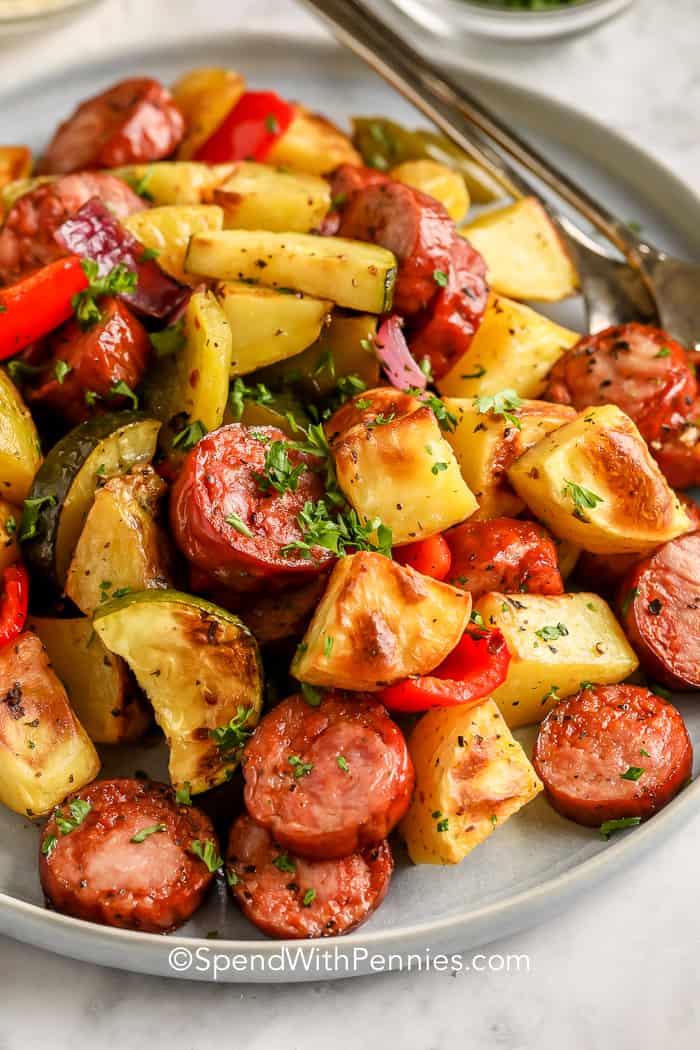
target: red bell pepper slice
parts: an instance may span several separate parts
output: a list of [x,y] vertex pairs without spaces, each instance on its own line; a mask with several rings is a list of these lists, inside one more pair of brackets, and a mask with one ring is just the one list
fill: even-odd
[[66,321],[73,313],[72,296],[88,287],[88,279],[81,265],[81,260],[75,254],[57,260],[30,274],[16,283],[0,290],[0,361],[13,356]]
[[440,581],[446,580],[450,572],[452,560],[451,552],[447,542],[442,535],[438,534],[394,549],[392,553],[394,560],[398,563],[409,567],[423,574]]
[[0,647],[7,645],[17,637],[22,631],[26,622],[28,609],[29,587],[29,577],[26,569],[21,565],[11,565],[5,569],[2,577],[3,583],[3,592],[0,601]]
[[464,704],[473,705],[487,696],[505,680],[511,657],[503,634],[498,630],[487,631],[482,629],[470,628],[442,664],[428,675],[407,678],[383,689],[375,695],[390,711],[405,712],[418,712],[437,707],[449,707]]
[[211,164],[224,163],[249,159],[261,161],[290,125],[294,116],[294,107],[274,92],[249,92],[245,93],[231,110],[222,123],[194,155],[195,160]]

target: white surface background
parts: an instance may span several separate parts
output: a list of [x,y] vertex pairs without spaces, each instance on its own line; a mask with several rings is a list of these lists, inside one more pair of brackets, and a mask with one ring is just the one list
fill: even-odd
[[[222,1045],[267,1050],[313,1050],[360,1045],[370,1050],[390,1044],[408,1050],[446,1050],[455,1040],[463,1050],[554,1050],[657,1050],[668,1042],[676,1050],[696,1050],[700,1044],[700,1007],[698,989],[700,822],[697,818],[658,853],[624,876],[582,899],[573,909],[530,932],[489,946],[489,953],[527,953],[532,961],[530,973],[394,974],[304,986],[239,987],[189,984],[104,970],[62,959],[0,938],[0,1050],[30,1050],[34,1047],[117,1050],[130,1046],[184,1050]],[[696,0],[639,0],[628,14],[587,36],[553,44],[522,47],[475,42],[462,48],[464,58],[579,106],[646,145],[700,190],[700,141],[697,118],[700,107],[700,6]],[[287,30],[302,34],[321,33],[306,14],[283,0],[108,0],[65,27],[44,36],[0,41],[0,89],[67,63],[75,55],[95,57],[130,41],[183,38],[201,31]]]

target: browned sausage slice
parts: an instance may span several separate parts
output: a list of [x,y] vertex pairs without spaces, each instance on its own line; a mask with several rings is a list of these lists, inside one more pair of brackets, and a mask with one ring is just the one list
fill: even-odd
[[669,541],[634,566],[620,586],[619,601],[622,621],[631,643],[646,670],[657,679],[672,687],[700,689],[700,532],[694,532]]
[[452,555],[452,565],[448,582],[470,591],[474,600],[485,593],[492,591],[511,593],[522,591],[535,594],[556,595],[562,594],[564,590],[555,544],[544,528],[532,522],[506,518],[499,518],[483,521],[468,521],[443,533]]
[[[189,455],[173,489],[171,501],[171,525],[178,546],[193,564],[233,590],[247,590],[269,579],[277,583],[314,576],[333,561],[334,555],[324,548],[314,547],[309,558],[289,545],[305,539],[296,519],[307,501],[317,502],[325,493],[317,458],[290,448],[287,436],[275,427],[249,427],[239,424],[232,424],[214,431],[201,440]],[[300,469],[293,486],[289,485],[282,491],[265,484],[267,454],[275,441],[284,444],[291,472]]]
[[83,102],[71,116],[59,126],[42,159],[41,170],[45,173],[67,173],[92,168],[107,168],[130,164],[150,163],[169,156],[184,136],[184,119],[167,89],[157,81],[149,78],[132,78],[120,82],[106,91]]
[[47,264],[67,254],[67,249],[56,240],[55,233],[63,223],[93,197],[98,197],[119,220],[146,208],[145,203],[124,181],[112,175],[101,173],[81,173],[66,176],[40,186],[18,198],[10,210],[0,233],[0,282],[9,283],[18,279],[23,273]]
[[96,781],[68,799],[54,811],[42,835],[39,869],[42,887],[49,903],[58,911],[88,921],[122,928],[163,933],[184,923],[199,907],[214,875],[207,864],[191,850],[206,851],[216,858],[219,852],[216,836],[209,818],[194,806],[177,805],[172,788],[158,782],[124,779]]
[[596,826],[610,820],[634,817],[646,818],[669,802],[687,781],[692,772],[692,745],[681,715],[674,706],[645,689],[628,685],[590,687],[558,703],[542,722],[535,745],[533,762],[554,808],[563,815],[583,825]]
[[321,859],[345,856],[385,838],[404,814],[410,802],[414,781],[413,767],[403,735],[381,704],[360,694],[338,694],[330,694],[315,708],[299,696],[289,697],[264,717],[244,751],[245,804],[252,818],[267,829],[282,846],[302,856]]
[[243,814],[234,824],[231,830],[226,861],[226,874],[233,896],[249,919],[269,936],[280,938],[314,938],[345,934],[364,922],[380,904],[386,895],[393,869],[393,860],[388,843],[383,841],[342,858],[330,860],[311,860],[291,855],[274,841],[268,831]]

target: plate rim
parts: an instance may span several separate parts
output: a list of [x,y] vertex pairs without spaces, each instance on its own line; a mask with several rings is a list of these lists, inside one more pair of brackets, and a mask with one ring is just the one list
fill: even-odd
[[[578,891],[586,890],[619,873],[699,811],[693,808],[700,793],[700,776],[662,811],[597,854],[542,882],[494,902],[455,915],[384,929],[357,932],[316,941],[282,939],[248,940],[184,936],[176,931],[168,936],[114,928],[76,919],[0,891],[0,931],[21,942],[23,931],[31,935],[24,941],[63,955],[89,959],[85,951],[76,951],[81,944],[120,945],[129,955],[128,963],[116,958],[100,962],[134,972],[148,972],[192,980],[197,975],[163,969],[162,961],[175,947],[201,948],[234,954],[274,955],[284,950],[309,953],[324,949],[388,948],[399,946],[408,951],[417,941],[438,943],[446,932],[454,942],[471,926],[489,924],[488,932],[462,947],[463,951],[540,921],[543,901],[549,916],[562,909]],[[62,63],[39,77],[28,77],[12,90],[0,92],[0,105],[30,89],[34,94],[59,79],[108,69],[115,64],[130,65],[166,54],[173,55],[180,51],[195,60],[196,54],[209,49],[219,52],[229,45],[233,51],[244,46],[305,49],[328,57],[341,55],[352,64],[359,62],[331,41],[287,33],[240,32],[229,36],[202,34],[189,41],[170,38],[138,47],[124,46],[92,59]],[[651,152],[577,107],[484,69],[480,64],[445,64],[458,74],[476,77],[488,88],[505,89],[586,129],[638,161],[654,178],[663,180],[667,188],[700,216],[700,194]],[[35,935],[36,929],[69,936],[76,945],[50,944],[45,937]],[[262,975],[243,973],[228,974],[226,979],[242,983],[263,979]],[[130,950],[140,945],[149,950],[142,960],[132,960]],[[286,970],[273,975],[276,981],[293,979]],[[7,929],[8,916],[26,929]],[[300,979],[318,979],[319,973],[308,971]],[[361,971],[337,973],[337,977],[358,976]],[[150,948],[159,950],[155,962]],[[695,239],[700,252],[700,229]],[[601,163],[600,170],[611,170]]]

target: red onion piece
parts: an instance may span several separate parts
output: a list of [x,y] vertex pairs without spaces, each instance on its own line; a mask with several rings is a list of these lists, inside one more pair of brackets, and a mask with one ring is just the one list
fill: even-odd
[[400,319],[394,314],[382,323],[377,334],[374,345],[376,352],[386,376],[392,386],[403,391],[412,388],[426,389],[427,379],[411,354],[404,336]]
[[89,200],[56,231],[56,239],[70,252],[97,262],[99,275],[104,276],[120,263],[139,275],[135,292],[120,294],[121,298],[140,314],[160,320],[168,318],[189,298],[190,290],[163,271],[153,259],[144,258],[145,247],[116,220],[109,210],[96,196]]

